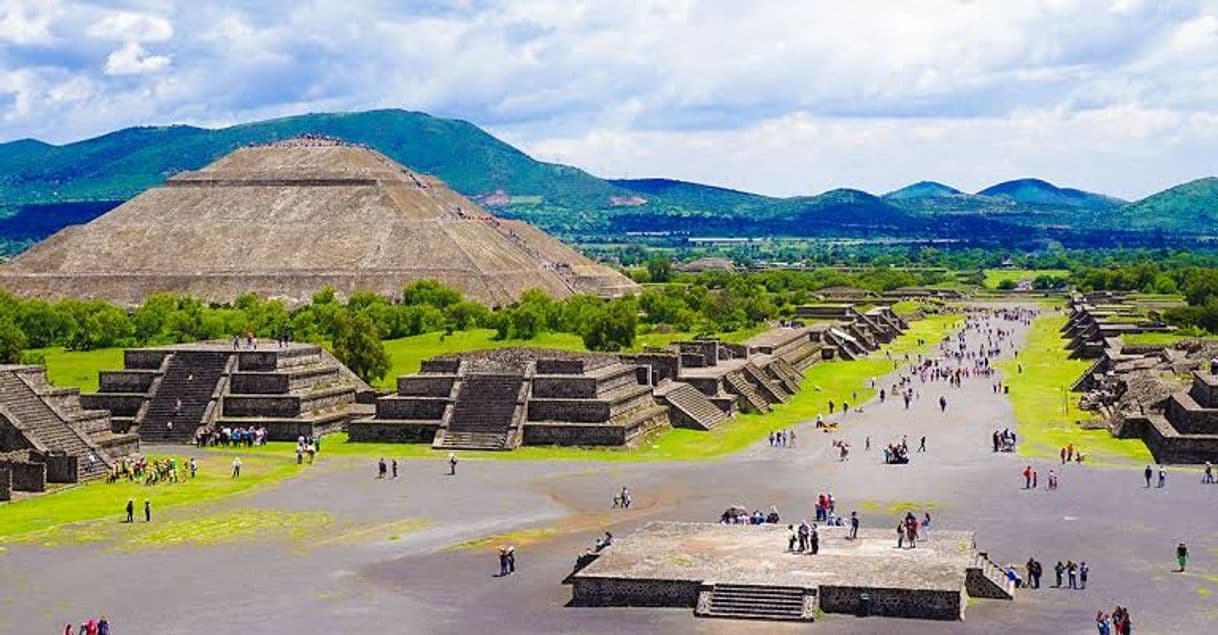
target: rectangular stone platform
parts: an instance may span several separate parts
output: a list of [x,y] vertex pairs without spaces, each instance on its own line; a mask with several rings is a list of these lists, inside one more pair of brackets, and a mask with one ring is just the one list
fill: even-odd
[[786,525],[726,525],[715,523],[651,522],[616,542],[592,562],[569,578],[573,586],[573,606],[643,606],[697,608],[701,614],[716,585],[738,588],[791,590],[803,588],[806,599],[822,612],[858,612],[861,595],[869,595],[872,615],[947,620],[962,620],[967,596],[1004,597],[1006,589],[992,564],[976,553],[973,532],[934,530],[912,549],[896,549],[895,532],[887,529],[862,529],[857,540],[848,540],[848,527],[819,527],[820,549],[817,556],[787,552],[789,531]]

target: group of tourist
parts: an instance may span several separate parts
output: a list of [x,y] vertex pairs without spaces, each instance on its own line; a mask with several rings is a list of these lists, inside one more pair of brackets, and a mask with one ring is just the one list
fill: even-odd
[[625,486],[623,486],[618,494],[615,495],[613,501],[612,508],[619,509],[628,509],[632,503],[632,496],[630,490]]
[[63,635],[110,635],[111,631],[109,622],[107,616],[103,616],[98,619],[90,619],[81,623],[78,630],[74,631],[73,626],[71,623],[65,625]]
[[[1157,475],[1158,475],[1156,487],[1159,488],[1164,488],[1166,485],[1166,481],[1167,475],[1165,466],[1161,464],[1158,467]],[[1146,465],[1143,474],[1146,488],[1151,488],[1152,479],[1156,473],[1150,465]]]
[[795,448],[796,434],[794,429],[784,429],[786,430],[772,431],[769,435],[769,445],[772,447],[784,447]]
[[515,547],[510,545],[499,548],[499,577],[505,577],[515,572],[516,568],[516,564]]
[[1061,464],[1065,465],[1070,462],[1082,463],[1084,459],[1084,454],[1080,449],[1076,449],[1073,443],[1069,443],[1067,446],[1060,449],[1059,453]]
[[919,532],[924,535],[929,532],[931,520],[929,512],[925,512],[924,519],[920,521],[913,513],[912,511],[908,511],[906,515],[902,520],[898,522],[896,529],[897,535],[897,548],[916,548],[916,543],[919,536]]
[[398,463],[396,459],[391,460],[392,477],[388,476],[390,465],[386,463],[386,461],[383,457],[378,460],[377,479],[385,479],[387,478],[398,479]]
[[776,524],[780,522],[780,518],[776,506],[771,506],[769,513],[762,513],[758,508],[751,513],[744,508],[739,506],[733,506],[728,508],[720,515],[720,524],[740,524],[753,525]]
[[1132,624],[1128,610],[1118,604],[1113,610],[1111,615],[1105,613],[1101,610],[1097,611],[1096,624],[1099,635],[1130,635],[1132,632]]
[[228,427],[217,428],[210,426],[203,426],[197,431],[195,442],[199,447],[243,447],[264,446],[267,441],[267,431],[265,427]]
[[107,477],[107,483],[113,483],[126,478],[130,483],[142,479],[145,485],[154,485],[160,483],[178,483],[187,479],[187,475],[192,480],[196,475],[198,466],[195,458],[183,459],[180,464],[178,460],[172,457],[159,458],[149,461],[144,455],[135,457],[124,457],[116,461]]
[[1000,430],[994,430],[992,435],[993,447],[993,452],[1014,452],[1016,448],[1016,433],[1008,428]]

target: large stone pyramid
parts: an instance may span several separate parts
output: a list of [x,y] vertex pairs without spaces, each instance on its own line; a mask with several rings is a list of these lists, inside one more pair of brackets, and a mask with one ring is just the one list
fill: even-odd
[[153,292],[183,292],[210,301],[228,301],[245,292],[303,302],[327,284],[344,294],[363,288],[392,296],[410,281],[429,278],[442,281],[491,306],[509,303],[534,286],[560,297],[578,292],[611,297],[638,290],[626,276],[592,261],[527,223],[494,217],[435,178],[410,171],[373,150],[323,138],[299,138],[271,145],[239,149],[199,171],[181,173],[85,225],[65,228],[0,268],[0,287],[31,297],[100,297],[123,303],[137,303]]

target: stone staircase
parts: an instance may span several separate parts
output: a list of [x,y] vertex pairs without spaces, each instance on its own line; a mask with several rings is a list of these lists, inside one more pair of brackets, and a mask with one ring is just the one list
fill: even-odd
[[[715,405],[701,392],[688,384],[677,382],[672,382],[668,385],[657,388],[657,396],[664,400],[670,408],[678,411],[701,428],[705,430],[711,430],[720,423],[728,419],[729,415]],[[675,421],[679,418],[671,417]]]
[[751,363],[743,366],[743,372],[747,378],[769,403],[784,403],[788,400],[790,396],[780,383],[765,375],[761,370]]
[[1006,578],[1001,567],[995,564],[984,553],[976,553],[972,563],[966,571],[966,589],[969,596],[993,599],[1013,600],[1015,595],[1015,588],[1014,583]]
[[[19,428],[37,446],[49,451],[62,451],[68,455],[78,457],[77,466],[79,479],[84,480],[105,474],[111,463],[106,453],[86,435],[73,427],[44,401],[42,397],[14,371],[0,372],[0,404],[14,420],[9,422]],[[97,460],[90,470],[90,463],[86,458],[91,453]]]
[[[224,376],[231,354],[215,351],[183,351],[173,353],[163,376],[149,402],[139,428],[141,440],[147,443],[188,443],[192,441],[198,427],[207,423],[204,419],[219,382]],[[169,421],[174,424],[171,430],[168,425]]]
[[711,588],[700,592],[695,614],[701,617],[793,621],[812,621],[814,617],[814,602],[808,602],[809,595],[804,589],[795,587],[766,586],[731,584],[714,584]]
[[769,372],[771,372],[788,392],[793,395],[800,390],[803,376],[799,371],[783,358],[774,358],[768,368]]
[[437,449],[502,450],[511,449],[510,443],[516,422],[517,407],[524,378],[519,375],[466,375],[461,383],[448,426],[437,433],[432,446]]
[[727,383],[735,393],[741,396],[752,410],[760,413],[764,413],[770,411],[770,404],[755,388],[751,383],[744,378],[741,374],[733,372],[734,373],[728,373],[725,377]]
[[1102,357],[1091,364],[1084,373],[1083,373],[1070,385],[1070,392],[1077,392],[1083,390],[1090,383],[1097,371],[1100,365],[1105,361]]

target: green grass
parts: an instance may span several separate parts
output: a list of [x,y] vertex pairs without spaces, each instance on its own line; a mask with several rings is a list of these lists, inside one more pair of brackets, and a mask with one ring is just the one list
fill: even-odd
[[[999,362],[997,366],[1005,375],[1021,439],[1019,450],[1021,455],[1038,458],[1057,458],[1060,449],[1072,443],[1093,461],[1124,461],[1149,462],[1151,457],[1143,442],[1135,439],[1117,439],[1104,430],[1084,430],[1075,422],[1092,419],[1096,415],[1078,408],[1078,395],[1069,391],[1069,387],[1092,363],[1088,360],[1069,359],[1066,343],[1059,332],[1067,317],[1057,314],[1045,314],[1034,321],[1025,346],[1018,358]],[[1023,374],[1017,373],[1017,364],[1022,364]]]
[[161,511],[182,505],[200,503],[250,491],[255,488],[293,476],[302,468],[295,463],[294,451],[273,455],[241,451],[242,475],[239,479],[229,479],[232,451],[217,451],[199,461],[198,476],[193,480],[176,484],[164,483],[152,486],[124,481],[108,484],[103,481],[95,481],[59,492],[51,493],[0,505],[0,544],[17,537],[43,543],[71,538],[63,533],[64,526],[73,523],[106,519],[104,523],[115,524],[125,516],[124,508],[128,499],[135,499],[138,515],[142,516],[143,500],[148,499],[152,504],[154,523]]
[[[487,459],[530,460],[657,461],[675,461],[708,459],[737,452],[762,439],[770,432],[814,419],[817,413],[827,413],[827,400],[860,404],[875,396],[869,386],[870,380],[891,373],[894,364],[879,351],[866,358],[852,361],[836,360],[815,364],[806,372],[802,390],[785,404],[778,404],[767,414],[742,414],[709,432],[683,429],[670,429],[642,441],[634,448],[587,449],[564,447],[525,446],[510,452],[460,452],[461,457]],[[428,444],[371,443],[350,443],[343,433],[327,437],[322,451],[329,456],[416,458],[442,458],[445,454],[434,451]],[[961,323],[958,315],[942,314],[915,321],[910,328],[888,347],[895,356],[931,348]],[[286,456],[294,452],[293,443],[271,443],[252,451]]]
[[54,385],[60,387],[80,387],[83,392],[96,392],[98,388],[98,374],[100,370],[123,368],[123,348],[108,348],[89,351],[69,351],[59,347],[47,348],[30,350],[29,354],[44,356],[48,372],[48,379]]
[[1166,333],[1157,332],[1153,333],[1137,333],[1125,335],[1121,337],[1122,341],[1127,345],[1132,346],[1172,346],[1180,342],[1197,341],[1214,341],[1218,340],[1218,336],[1209,335],[1207,336],[1188,336],[1175,333]]
[[1044,275],[1059,277],[1068,277],[1070,272],[1063,269],[1043,269],[1021,270],[991,269],[984,270],[985,275],[984,286],[990,289],[996,289],[999,283],[1005,280],[1010,280],[1017,283],[1022,280],[1032,280],[1039,276]]

